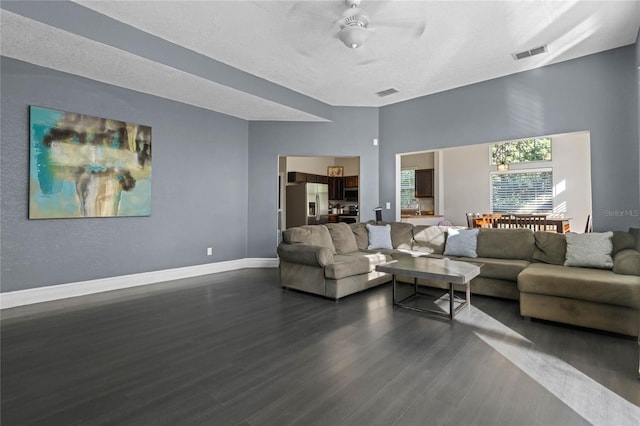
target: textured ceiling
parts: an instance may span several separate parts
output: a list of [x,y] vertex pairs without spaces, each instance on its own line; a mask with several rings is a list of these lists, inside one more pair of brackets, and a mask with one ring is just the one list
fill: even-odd
[[[362,1],[361,7],[368,12],[374,32],[363,47],[349,50],[336,37],[335,21],[346,7],[343,1],[155,1],[78,1],[71,6],[112,18],[95,25],[95,35],[61,25],[48,16],[32,16],[3,4],[2,19],[2,55],[210,109],[250,120],[325,120],[331,118],[320,109],[307,108],[306,101],[336,106],[381,106],[551,64],[634,43],[640,26],[640,1]],[[182,66],[183,62],[152,58],[139,50],[134,52],[121,45],[114,47],[109,40],[109,24],[124,24],[152,36],[169,49],[186,49],[191,54],[225,64],[259,79],[235,84],[231,78],[223,81],[214,73],[200,73]],[[511,54],[545,44],[549,47],[547,53],[515,62]],[[394,87],[400,92],[380,99],[375,92]],[[419,38],[415,30],[422,22],[427,25]],[[113,25],[113,32],[123,33]],[[124,68],[112,64],[128,64]],[[133,46],[140,40],[130,40]]]

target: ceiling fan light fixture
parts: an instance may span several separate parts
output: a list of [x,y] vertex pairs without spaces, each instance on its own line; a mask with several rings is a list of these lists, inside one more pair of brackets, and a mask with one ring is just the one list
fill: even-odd
[[354,49],[359,47],[366,42],[369,36],[369,32],[366,27],[358,25],[349,25],[343,27],[338,34],[339,39],[348,47]]

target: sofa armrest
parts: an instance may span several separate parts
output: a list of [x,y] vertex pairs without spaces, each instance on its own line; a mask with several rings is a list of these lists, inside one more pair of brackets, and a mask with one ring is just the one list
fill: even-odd
[[640,276],[640,251],[633,249],[623,249],[616,253],[613,259],[614,261],[613,272],[617,274],[626,275],[633,275]]
[[303,264],[313,266],[323,267],[333,262],[333,254],[330,249],[326,247],[304,244],[299,244],[281,243],[278,247],[278,254],[281,260],[292,263]]

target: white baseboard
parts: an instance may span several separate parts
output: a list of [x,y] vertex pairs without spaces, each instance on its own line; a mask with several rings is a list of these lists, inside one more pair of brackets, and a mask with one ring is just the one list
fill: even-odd
[[279,267],[279,258],[246,258],[242,259],[163,270],[77,282],[8,292],[0,294],[0,309],[5,309],[20,306],[62,299],[127,288],[210,274],[247,268],[266,268]]

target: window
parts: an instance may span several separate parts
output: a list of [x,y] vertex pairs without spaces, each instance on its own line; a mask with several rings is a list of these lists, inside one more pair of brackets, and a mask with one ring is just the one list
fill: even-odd
[[551,161],[551,138],[535,138],[529,139],[491,144],[490,146],[491,160],[491,165],[517,163],[536,161]]
[[503,172],[493,172],[491,175],[491,200],[492,212],[497,213],[550,213],[553,209],[553,182],[551,169],[539,169],[534,170]]
[[401,208],[411,208],[409,205],[410,200],[415,199],[415,169],[402,169],[401,172],[401,181],[400,185],[401,197]]

